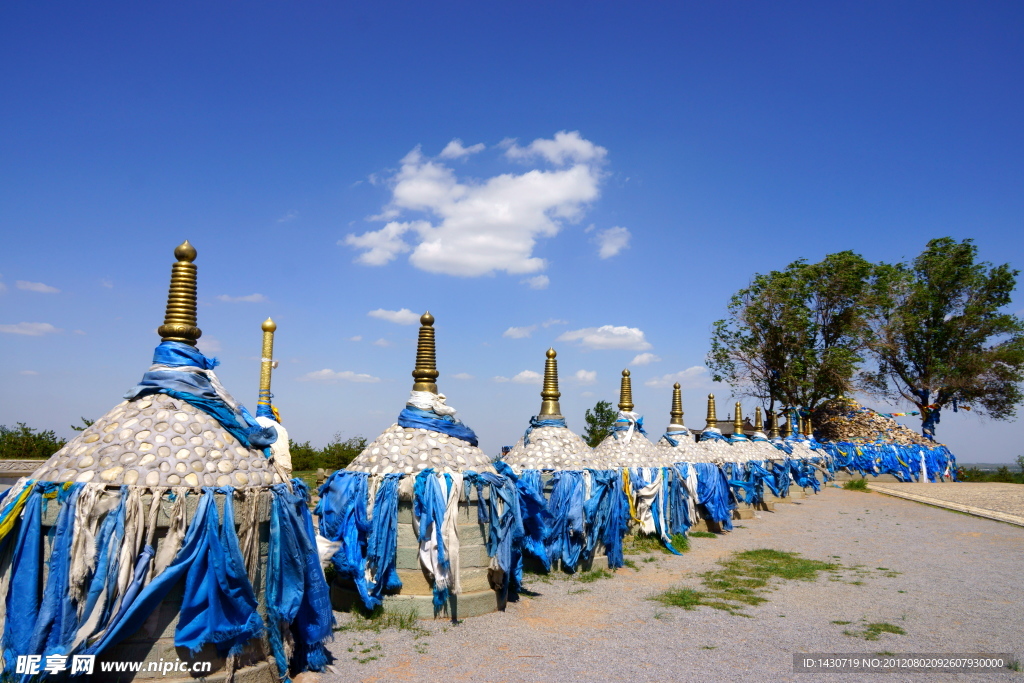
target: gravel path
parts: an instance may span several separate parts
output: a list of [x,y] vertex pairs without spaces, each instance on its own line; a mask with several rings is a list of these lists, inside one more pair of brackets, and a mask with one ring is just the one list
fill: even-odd
[[[1009,671],[980,674],[794,674],[792,653],[1013,653],[1024,660],[1024,529],[878,494],[828,489],[821,494],[738,523],[744,528],[714,539],[692,538],[691,551],[680,557],[661,555],[631,556],[641,571],[623,568],[613,578],[585,584],[565,577],[527,582],[540,596],[525,597],[506,611],[469,619],[456,627],[443,620],[418,622],[426,631],[417,638],[411,631],[340,631],[331,647],[337,659],[332,673],[301,676],[301,682],[322,681],[644,681],[911,680],[1024,680],[1024,675]],[[674,585],[700,587],[699,573],[716,567],[716,561],[732,552],[757,548],[796,551],[809,558],[862,566],[860,571],[843,571],[835,581],[823,573],[816,582],[780,582],[765,604],[748,608],[749,619],[702,606],[690,612],[645,599]],[[869,622],[887,622],[905,629],[906,635],[884,634],[874,643],[842,633]],[[350,617],[339,613],[339,624]],[[848,627],[832,621],[854,622]]]

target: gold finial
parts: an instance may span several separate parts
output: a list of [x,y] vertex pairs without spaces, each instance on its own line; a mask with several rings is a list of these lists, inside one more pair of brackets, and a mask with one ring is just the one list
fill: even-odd
[[768,416],[770,427],[769,438],[776,438],[780,436],[778,424],[778,414],[773,411],[769,411]]
[[423,391],[437,394],[436,380],[439,374],[436,368],[435,341],[433,325],[435,319],[428,311],[423,314],[420,319],[421,326],[419,332],[415,368],[412,373],[414,380],[413,391]]
[[553,348],[549,348],[546,353],[545,370],[543,385],[541,394],[542,404],[539,415],[561,418],[560,406],[559,402],[560,394],[558,386],[557,355]]
[[735,404],[735,415],[733,429],[733,433],[736,435],[743,435],[744,433],[741,402],[737,401]]
[[681,387],[679,383],[675,383],[673,386],[673,392],[672,407],[670,413],[670,425],[684,427],[683,417],[683,413],[681,397]]
[[804,418],[804,429],[803,433],[806,437],[810,438],[813,432],[811,416],[809,415]]
[[788,438],[792,433],[793,422],[792,413],[787,413],[786,417],[786,421],[783,425],[781,429],[781,434],[782,438]]
[[763,432],[764,428],[762,417],[762,410],[760,406],[755,407],[755,421],[754,426],[755,432]]
[[715,428],[716,430],[718,421],[717,419],[715,398],[713,393],[709,393],[707,407],[707,423],[704,430]]
[[278,325],[269,317],[262,323],[261,328],[263,332],[262,347],[259,394],[259,403],[265,400],[269,404],[271,384],[271,377],[273,362],[273,350],[274,334]]
[[627,368],[622,371],[622,377],[620,387],[620,400],[618,406],[620,411],[630,412],[633,411],[634,405],[632,401],[630,372]]
[[173,341],[195,346],[202,333],[197,324],[197,269],[193,262],[198,254],[195,249],[187,240],[173,250],[178,261],[173,264],[164,322],[157,331],[163,341]]

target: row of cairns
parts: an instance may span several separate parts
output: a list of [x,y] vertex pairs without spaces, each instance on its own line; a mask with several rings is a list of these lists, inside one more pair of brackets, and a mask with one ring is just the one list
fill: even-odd
[[[185,500],[188,521],[192,521],[199,497],[202,487],[232,487],[245,504],[236,505],[234,523],[243,546],[249,577],[261,614],[266,612],[265,589],[271,496],[270,486],[289,481],[291,468],[287,436],[270,401],[270,382],[275,324],[269,319],[263,323],[263,357],[258,415],[255,419],[220,385],[211,362],[194,347],[202,333],[197,323],[197,251],[187,240],[175,249],[164,323],[157,330],[161,339],[152,365],[137,386],[130,390],[122,401],[45,461],[29,478],[44,482],[74,482],[105,485],[103,497],[129,496],[141,491],[142,508],[150,512],[134,538],[124,538],[125,547],[136,544],[130,561],[141,558],[143,530],[159,564],[172,522],[172,497]],[[210,644],[194,655],[185,648],[174,646],[174,637],[182,602],[181,586],[160,604],[138,632],[104,651],[98,660],[209,662],[212,667],[205,680],[221,680],[232,673],[245,681],[278,681],[279,673],[271,661],[265,640],[254,638],[236,655],[222,658]],[[183,399],[156,389],[159,383],[171,383],[192,396],[201,395],[224,403],[237,423],[237,430],[225,427],[217,418]],[[58,505],[50,505],[42,520],[44,532],[55,525]],[[145,663],[137,679],[153,676],[168,682],[175,679],[147,671]],[[272,457],[268,458],[262,450],[276,429],[278,439],[270,446]],[[216,493],[218,510],[223,510],[224,494]],[[248,432],[247,444],[238,440]],[[175,539],[180,544],[182,529]]]

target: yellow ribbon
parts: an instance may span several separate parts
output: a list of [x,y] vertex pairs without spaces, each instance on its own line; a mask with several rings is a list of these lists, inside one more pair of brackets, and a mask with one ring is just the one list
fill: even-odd
[[30,494],[34,487],[34,482],[25,486],[25,487],[15,500],[8,512],[0,521],[0,541],[9,533],[20,516],[22,510]]
[[628,470],[628,468],[622,468],[623,485],[623,489],[629,503],[630,516],[639,524],[640,522],[636,511],[634,494]]

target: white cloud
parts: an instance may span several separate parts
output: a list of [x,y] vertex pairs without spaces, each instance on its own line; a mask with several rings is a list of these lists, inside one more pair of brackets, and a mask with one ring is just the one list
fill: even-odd
[[348,341],[355,342],[357,342],[362,341],[363,337],[360,335],[356,335],[345,339]]
[[495,376],[493,379],[494,382],[500,383],[504,383],[509,381],[509,378],[502,376]]
[[105,288],[112,289],[114,286],[113,282],[109,279],[104,278],[100,280],[100,285]]
[[14,334],[30,336],[39,336],[61,332],[62,330],[48,323],[21,322],[16,324],[0,325],[0,333]]
[[540,373],[530,370],[525,370],[511,378],[512,382],[523,384],[533,384],[538,385],[542,383],[543,377]]
[[367,374],[359,373],[355,373],[351,371],[335,371],[331,369],[324,369],[308,373],[299,377],[297,381],[309,381],[331,383],[342,381],[357,383],[375,383],[380,381],[380,378]]
[[483,151],[486,146],[482,143],[478,143],[466,148],[461,139],[456,138],[449,142],[440,154],[440,158],[449,159],[456,159],[464,157]]
[[645,340],[644,332],[637,328],[621,326],[604,325],[596,328],[592,327],[563,333],[556,340],[571,342],[578,341],[582,347],[599,350],[616,349],[643,351],[652,348],[652,345]]
[[550,319],[541,324],[545,328],[555,325],[561,325],[568,324],[568,321],[563,320],[559,319]]
[[393,343],[388,340],[384,338],[380,338],[371,343],[376,346],[385,348],[388,347],[393,346]]
[[[356,260],[367,265],[383,265],[410,251],[409,263],[427,272],[473,277],[504,271],[510,274],[533,274],[546,269],[546,260],[532,255],[537,239],[556,236],[565,223],[580,220],[589,204],[598,198],[605,150],[579,137],[579,133],[559,133],[554,140],[537,140],[525,149],[512,144],[505,153],[518,161],[540,156],[561,167],[554,169],[532,169],[520,174],[505,173],[481,180],[460,180],[451,168],[441,161],[424,157],[418,146],[402,159],[400,168],[391,179],[392,199],[373,220],[388,221],[382,228],[359,235],[351,234],[338,243],[364,250]],[[399,220],[405,212],[425,214],[428,218]]]
[[299,217],[298,211],[294,210],[289,210],[285,215],[277,219],[277,223],[287,223],[293,221]]
[[580,369],[572,376],[578,384],[585,385],[591,385],[597,382],[597,373],[596,371]]
[[606,259],[615,256],[623,250],[628,248],[631,235],[630,231],[623,227],[617,226],[597,233],[595,240],[599,247],[599,258]]
[[654,362],[660,362],[662,358],[653,353],[645,352],[634,357],[630,364],[630,365],[639,366],[647,365]]
[[594,392],[589,391],[585,391],[580,394],[583,397],[592,397],[595,395]]
[[75,329],[74,331],[73,329],[73,334],[78,335],[86,335],[86,331],[79,329]]
[[555,165],[561,166],[569,162],[576,163],[593,163],[602,161],[608,152],[605,148],[595,145],[589,141],[582,138],[578,131],[567,132],[561,131],[556,133],[553,139],[538,138],[525,147],[520,147],[513,141],[503,141],[507,148],[505,153],[508,159],[524,161],[540,157]]
[[450,376],[454,379],[463,380],[469,380],[474,379],[473,375],[467,373],[461,372]]
[[661,387],[670,386],[677,382],[679,382],[683,388],[693,388],[705,386],[709,385],[709,377],[707,374],[707,368],[703,366],[693,366],[682,371],[665,375],[647,380],[644,384],[649,387]]
[[19,280],[16,283],[16,287],[21,290],[29,291],[39,293],[59,293],[60,289],[38,282],[34,282]]
[[537,329],[537,325],[530,325],[532,326],[516,327],[510,327],[503,333],[503,337],[515,339],[529,338],[533,332]]
[[34,376],[40,374],[36,371],[32,370],[23,370],[19,372],[19,374],[25,376]]
[[550,280],[548,276],[544,274],[522,280],[521,283],[527,284],[531,289],[538,290],[546,289],[550,285]]
[[204,355],[208,355],[221,352],[222,350],[222,344],[217,338],[206,336],[200,338],[197,342],[197,347]]
[[378,309],[368,312],[368,316],[384,320],[390,322],[402,325],[410,325],[418,323],[421,316],[407,308],[403,308],[396,311],[382,309]]
[[222,302],[233,303],[263,303],[268,300],[266,296],[258,293],[253,294],[233,297],[228,295],[223,294],[216,297],[216,299]]

